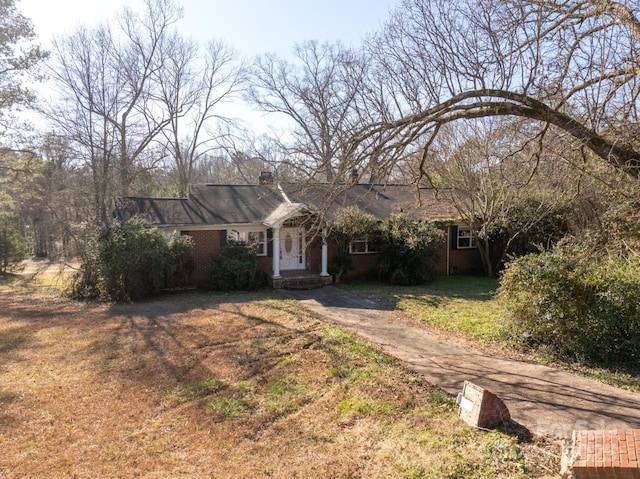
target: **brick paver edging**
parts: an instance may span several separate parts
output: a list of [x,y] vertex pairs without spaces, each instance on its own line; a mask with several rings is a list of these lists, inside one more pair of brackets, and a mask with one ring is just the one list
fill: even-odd
[[563,477],[573,477],[577,479],[640,479],[640,429],[618,429],[614,430],[582,430],[574,431],[568,448],[563,459]]

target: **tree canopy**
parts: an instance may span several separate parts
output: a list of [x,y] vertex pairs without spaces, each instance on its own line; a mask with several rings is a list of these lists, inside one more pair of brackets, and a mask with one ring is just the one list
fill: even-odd
[[32,23],[18,11],[13,0],[0,0],[0,127],[5,129],[9,126],[6,122],[6,113],[13,108],[20,105],[25,105],[33,99],[33,95],[24,85],[25,76],[38,62],[44,58],[45,54],[38,46],[31,43],[35,36]]
[[368,47],[382,89],[368,100],[371,108],[381,105],[379,119],[363,128],[351,147],[354,153],[366,145],[372,149],[394,151],[419,150],[424,156],[444,125],[458,120],[500,116],[520,117],[532,121],[534,136],[543,137],[551,130],[578,149],[587,150],[634,178],[640,177],[640,147],[636,138],[638,116],[637,99],[640,90],[638,56],[640,37],[639,5],[636,1],[584,0],[465,0],[457,2],[442,0],[403,0],[381,32],[370,40]]

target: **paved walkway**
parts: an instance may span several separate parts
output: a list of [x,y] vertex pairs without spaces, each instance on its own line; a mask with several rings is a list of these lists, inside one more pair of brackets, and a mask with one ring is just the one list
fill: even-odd
[[526,427],[534,434],[545,434],[560,438],[571,434],[573,430],[592,429],[640,428],[640,395],[545,366],[487,356],[462,346],[458,342],[441,339],[403,319],[401,314],[382,309],[374,302],[329,285],[320,289],[286,292],[292,297],[298,300],[302,306],[343,327],[378,346],[387,353],[401,360],[411,369],[421,374],[426,380],[452,394],[460,392],[466,379],[498,395],[506,404],[514,421]]

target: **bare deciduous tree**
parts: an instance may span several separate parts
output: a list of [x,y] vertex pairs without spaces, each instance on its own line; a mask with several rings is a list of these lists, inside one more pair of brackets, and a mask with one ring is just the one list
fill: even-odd
[[55,62],[50,69],[51,76],[56,83],[59,96],[56,102],[50,105],[48,113],[59,133],[69,139],[77,157],[91,169],[94,186],[93,191],[96,221],[107,221],[113,195],[128,195],[140,167],[150,167],[157,158],[149,159],[151,165],[143,163],[146,150],[170,121],[170,117],[162,105],[154,81],[167,66],[165,62],[174,24],[180,18],[181,12],[170,0],[144,0],[145,12],[141,16],[127,9],[122,12],[115,27],[105,24],[92,29],[80,28],[70,36],[56,40],[53,47]]
[[249,98],[263,111],[280,114],[291,120],[293,127],[290,135],[280,140],[281,149],[290,157],[291,166],[299,169],[303,176],[332,182],[350,171],[349,159],[345,155],[346,147],[355,127],[354,109],[358,92],[361,87],[366,67],[356,53],[340,46],[309,41],[296,46],[294,52],[296,63],[291,63],[274,55],[266,55],[257,59],[254,67]]
[[404,0],[382,32],[370,42],[369,48],[386,97],[385,105],[394,107],[393,121],[382,115],[356,136],[352,151],[368,146],[370,151],[392,151],[413,149],[419,141],[424,153],[438,136],[442,125],[459,120],[496,116],[511,116],[530,120],[541,128],[548,125],[578,148],[584,148],[635,178],[640,177],[640,146],[635,138],[638,121],[637,97],[640,92],[638,53],[640,38],[639,6],[636,1],[586,0],[466,0],[458,2],[443,0]]
[[245,68],[237,53],[222,41],[210,41],[207,45],[203,58],[199,57],[199,45],[175,35],[170,41],[171,47],[166,50],[165,68],[158,73],[157,80],[160,89],[161,99],[169,115],[169,125],[164,131],[165,144],[174,163],[178,179],[177,183],[179,196],[187,196],[192,181],[194,168],[199,158],[212,150],[216,138],[225,134],[226,129],[220,125],[217,133],[213,132],[214,123],[228,123],[232,121],[218,112],[220,105],[235,98],[243,85]]

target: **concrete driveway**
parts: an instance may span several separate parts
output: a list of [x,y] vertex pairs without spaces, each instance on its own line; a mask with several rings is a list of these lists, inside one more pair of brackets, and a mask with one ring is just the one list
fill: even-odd
[[466,379],[498,395],[508,406],[513,420],[535,433],[560,438],[568,437],[573,430],[596,429],[640,428],[640,394],[607,385],[549,367],[485,355],[455,341],[438,338],[423,329],[412,324],[400,313],[383,309],[376,303],[332,286],[321,289],[286,291],[288,295],[297,300],[303,307],[377,345],[384,351],[404,362],[408,368],[420,374],[430,383],[452,394],[460,392]]

